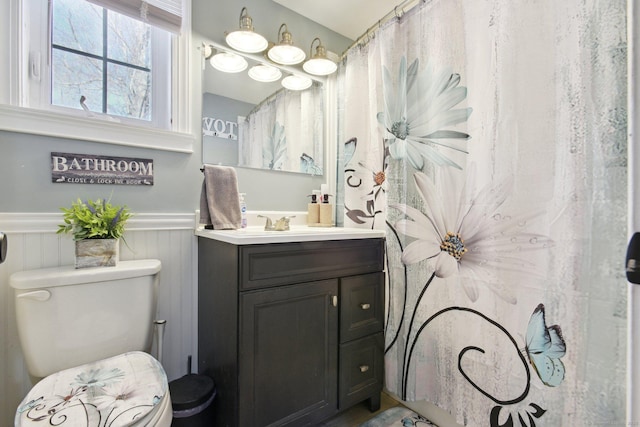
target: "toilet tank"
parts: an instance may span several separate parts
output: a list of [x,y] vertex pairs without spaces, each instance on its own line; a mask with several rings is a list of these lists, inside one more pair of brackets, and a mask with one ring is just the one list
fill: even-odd
[[10,278],[10,286],[14,289],[17,326],[21,345],[29,372],[33,376],[39,378],[64,369],[134,350],[149,351],[151,344],[157,297],[158,275],[161,268],[161,261],[151,260],[120,261],[115,267],[101,267],[76,269],[70,266],[33,270],[14,273]]

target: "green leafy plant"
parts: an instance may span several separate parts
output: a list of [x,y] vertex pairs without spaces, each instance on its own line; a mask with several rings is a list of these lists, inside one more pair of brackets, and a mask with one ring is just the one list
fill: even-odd
[[105,199],[91,200],[84,202],[80,199],[75,201],[70,208],[62,208],[64,224],[60,224],[57,233],[71,233],[74,240],[95,239],[119,239],[124,233],[125,223],[132,215],[126,206],[114,206]]

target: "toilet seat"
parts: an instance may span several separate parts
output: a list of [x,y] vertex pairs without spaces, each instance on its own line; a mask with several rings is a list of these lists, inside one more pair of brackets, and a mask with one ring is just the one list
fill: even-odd
[[135,351],[61,371],[44,378],[33,387],[17,408],[15,419],[15,427],[40,426],[47,424],[75,427],[124,427],[142,425],[162,425],[159,421],[171,420],[171,405],[166,374],[158,361],[146,353]]

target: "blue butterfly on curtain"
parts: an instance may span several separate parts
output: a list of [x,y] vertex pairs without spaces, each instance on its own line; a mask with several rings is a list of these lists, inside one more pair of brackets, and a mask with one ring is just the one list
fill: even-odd
[[[563,363],[560,359],[566,354],[566,344],[562,335],[561,328],[557,325],[547,326],[545,316],[545,307],[541,302],[535,309],[531,316],[527,327],[525,352],[534,370],[544,384],[550,387],[555,387],[561,384],[565,375],[565,368]],[[500,422],[502,410],[508,408],[500,405],[494,407],[490,414],[490,427],[514,427],[517,421],[521,427],[536,427],[536,420],[542,417],[547,411],[535,403],[530,403],[522,413],[518,411],[516,420],[513,413],[508,414],[504,422]],[[517,403],[527,398],[529,387],[525,392],[525,393],[513,403]]]
[[322,168],[315,164],[314,158],[305,153],[300,156],[300,172],[315,175],[322,175],[323,173]]
[[564,356],[566,352],[566,345],[562,335],[561,329],[558,325],[554,325],[547,327],[545,319],[545,309],[543,304],[539,304],[534,311],[529,322],[526,335],[526,353],[532,366],[544,384],[551,387],[555,387],[561,384],[564,378],[565,372],[565,368],[563,362],[559,359]]

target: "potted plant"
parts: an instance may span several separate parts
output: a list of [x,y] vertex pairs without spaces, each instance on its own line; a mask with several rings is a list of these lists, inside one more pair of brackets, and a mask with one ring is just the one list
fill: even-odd
[[113,205],[105,199],[83,201],[79,199],[73,203],[70,208],[62,208],[64,223],[59,225],[57,234],[68,233],[72,234],[75,242],[76,268],[80,268],[100,266],[116,266],[118,259],[119,239],[123,236],[126,222],[132,215],[127,207]]

